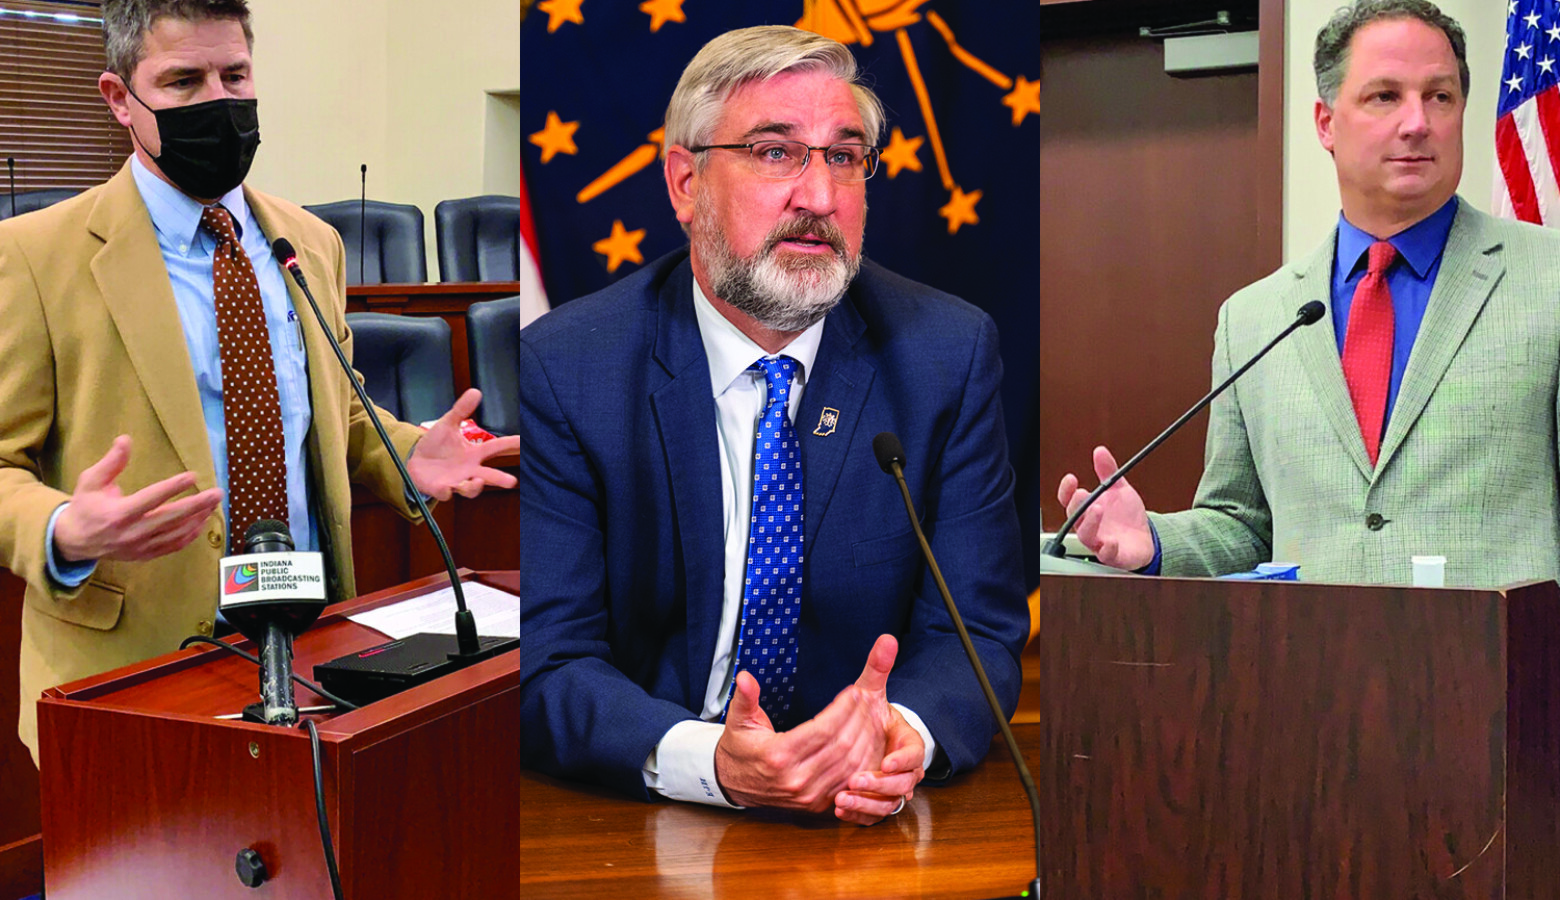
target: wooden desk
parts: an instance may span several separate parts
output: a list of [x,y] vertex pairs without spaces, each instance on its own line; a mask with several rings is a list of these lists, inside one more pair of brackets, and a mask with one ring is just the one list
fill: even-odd
[[519,281],[501,282],[354,285],[347,288],[347,312],[376,312],[407,315],[442,317],[450,327],[455,391],[457,396],[471,386],[469,354],[465,321],[465,311],[471,303],[519,295]]
[[[531,771],[521,771],[521,888],[525,900],[610,898],[637,896],[689,900],[718,900],[761,896],[773,900],[839,898],[977,898],[1017,894],[1034,876],[1032,821],[1011,760],[999,739],[980,766],[946,786],[921,788],[902,813],[871,828],[842,824],[830,815],[815,816],[772,810],[734,811],[673,802],[641,803],[603,789],[560,781]],[[1039,770],[1039,728],[1030,724],[1014,729],[1031,770]]]

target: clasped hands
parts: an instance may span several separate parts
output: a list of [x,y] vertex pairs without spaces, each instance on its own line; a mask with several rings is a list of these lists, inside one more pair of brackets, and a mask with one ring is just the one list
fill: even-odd
[[924,776],[925,745],[920,735],[886,699],[886,682],[897,655],[897,640],[886,633],[876,640],[860,677],[814,718],[779,734],[759,705],[759,685],[747,671],[737,675],[724,729],[715,751],[716,775],[729,800],[741,806],[764,806],[824,812],[832,806],[838,819],[869,826],[896,812]]
[[[55,523],[55,549],[64,560],[147,560],[180,550],[198,537],[210,515],[221,505],[221,491],[213,487],[190,496],[180,496],[196,487],[196,475],[186,471],[125,495],[116,482],[130,461],[131,438],[120,434],[102,459],[81,472],[69,502]],[[492,456],[518,451],[519,437],[509,436],[474,445],[460,435],[459,426],[480,405],[481,393],[471,388],[420,438],[406,468],[420,491],[442,502],[454,494],[475,498],[485,487],[514,488],[515,476],[484,465]]]

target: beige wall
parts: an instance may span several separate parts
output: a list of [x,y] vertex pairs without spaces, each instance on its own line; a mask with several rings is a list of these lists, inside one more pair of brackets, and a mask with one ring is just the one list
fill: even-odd
[[369,199],[416,204],[425,214],[429,280],[438,280],[432,213],[439,200],[491,193],[518,192],[519,148],[517,98],[519,79],[519,8],[515,0],[257,0],[254,9],[255,51],[263,144],[249,180],[255,187],[306,204],[357,198],[361,165],[367,163]]
[[[1316,33],[1343,0],[1291,0],[1286,5],[1285,142],[1284,171],[1284,259],[1288,261],[1307,253],[1326,237],[1339,212],[1339,196],[1331,158],[1320,146],[1315,135],[1313,114],[1316,92],[1311,60]],[[1459,194],[1477,209],[1490,210],[1495,176],[1493,142],[1497,83],[1504,49],[1506,4],[1492,0],[1438,0],[1441,9],[1460,23],[1467,34],[1472,85],[1464,125],[1464,169]]]

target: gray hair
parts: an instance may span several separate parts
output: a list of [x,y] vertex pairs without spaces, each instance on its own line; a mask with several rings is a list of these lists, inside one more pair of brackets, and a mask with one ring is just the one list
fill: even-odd
[[1350,42],[1355,33],[1365,25],[1382,20],[1415,19],[1440,30],[1448,39],[1458,64],[1462,93],[1466,99],[1470,85],[1470,72],[1466,57],[1466,37],[1460,25],[1427,0],[1358,0],[1350,5],[1339,8],[1317,34],[1313,63],[1319,96],[1328,107],[1334,106],[1348,66]]
[[240,22],[248,47],[253,48],[253,34],[247,0],[102,0],[102,24],[107,70],[128,83],[143,56],[145,37],[160,18],[169,17],[185,21],[232,20]]
[[869,142],[875,144],[882,134],[884,119],[882,104],[871,89],[862,84],[854,56],[844,45],[815,33],[788,26],[760,26],[730,31],[713,39],[702,48],[684,70],[667,108],[663,148],[678,145],[688,147],[709,143],[727,99],[738,89],[749,82],[766,80],[784,72],[823,71],[850,84]]

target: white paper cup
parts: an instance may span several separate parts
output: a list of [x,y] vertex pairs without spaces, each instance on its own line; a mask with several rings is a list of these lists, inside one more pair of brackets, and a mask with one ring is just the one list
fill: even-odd
[[1437,555],[1412,556],[1413,582],[1414,587],[1445,587],[1445,573],[1446,557]]

